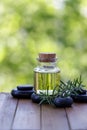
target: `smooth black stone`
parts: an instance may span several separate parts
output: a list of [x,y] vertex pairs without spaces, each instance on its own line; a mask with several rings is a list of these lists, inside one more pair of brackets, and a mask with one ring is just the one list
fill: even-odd
[[70,97],[66,97],[64,98],[60,97],[56,97],[53,102],[56,107],[62,108],[67,107],[71,107],[71,106],[73,103],[73,99]]
[[34,92],[31,96],[32,101],[35,103],[40,103],[41,99],[39,95],[35,93]]
[[84,94],[86,94],[87,90],[83,89],[81,89],[82,90],[78,93],[83,95]]
[[87,103],[87,94],[80,95],[76,95],[72,94],[71,97],[72,97],[74,102],[76,102]]
[[21,85],[17,86],[17,89],[22,91],[27,90],[32,90],[34,87],[31,85]]
[[14,89],[11,91],[11,95],[16,98],[25,98],[25,99],[27,98],[31,98],[31,96],[34,91],[35,90],[31,90],[27,91],[29,90],[25,91],[21,91],[16,89]]
[[83,89],[79,90],[73,90],[75,91],[80,95],[86,94],[87,90]]

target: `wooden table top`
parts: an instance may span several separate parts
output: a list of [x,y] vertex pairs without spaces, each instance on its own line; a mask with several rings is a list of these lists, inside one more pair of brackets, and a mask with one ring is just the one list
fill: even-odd
[[9,94],[5,93],[0,93],[0,130],[87,130],[87,104],[81,104],[75,103],[69,108],[56,108],[49,105],[45,105],[45,104],[40,106],[40,105],[33,103],[30,99],[26,100],[20,99],[21,100],[15,99]]

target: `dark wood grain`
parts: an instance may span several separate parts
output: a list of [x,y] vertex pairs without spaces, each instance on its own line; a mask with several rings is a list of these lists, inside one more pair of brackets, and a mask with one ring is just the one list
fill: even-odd
[[0,93],[0,112],[2,110],[4,103],[6,99],[6,94],[2,93]]
[[62,109],[55,108],[51,106],[45,105],[43,105],[41,109],[42,109],[42,115],[41,116],[42,120],[41,118],[42,122],[42,125],[41,123],[42,130],[69,130],[68,122],[67,121],[66,114],[65,110],[61,108]]
[[45,105],[45,104],[40,106],[40,105],[33,103],[32,102],[32,101],[28,99],[29,100],[21,100],[23,99],[18,100],[13,98],[12,97],[10,94],[2,93],[0,93],[0,130],[87,130],[87,103],[82,104],[80,103],[74,103],[72,106],[72,107],[64,109],[62,108],[56,108],[49,105]]
[[20,100],[18,106],[14,120],[14,121],[13,125],[12,130],[37,130],[35,129],[40,130],[40,106],[37,104],[31,102],[31,100]]
[[11,128],[12,122],[15,115],[16,108],[17,104],[17,100],[12,98],[10,94],[6,94],[2,93],[4,94],[0,94],[0,130],[10,130]]
[[74,130],[87,130],[87,104],[73,104],[73,107],[71,108],[67,108],[66,110],[68,118],[68,120],[70,124],[71,129]]

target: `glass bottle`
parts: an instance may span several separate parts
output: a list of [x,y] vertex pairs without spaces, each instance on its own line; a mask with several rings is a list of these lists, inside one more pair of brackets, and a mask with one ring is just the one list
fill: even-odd
[[37,94],[40,94],[42,92],[46,94],[47,94],[51,95],[53,91],[53,90],[56,86],[57,88],[60,82],[60,70],[56,65],[57,58],[56,57],[56,53],[39,53],[39,57],[37,58],[38,62],[38,66],[34,69],[34,88]]

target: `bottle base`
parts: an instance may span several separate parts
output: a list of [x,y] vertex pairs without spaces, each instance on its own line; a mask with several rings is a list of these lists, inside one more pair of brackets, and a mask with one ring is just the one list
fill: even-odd
[[53,95],[53,90],[37,90],[37,92],[36,93],[40,95],[44,94],[49,95]]

